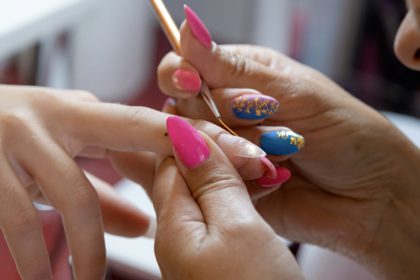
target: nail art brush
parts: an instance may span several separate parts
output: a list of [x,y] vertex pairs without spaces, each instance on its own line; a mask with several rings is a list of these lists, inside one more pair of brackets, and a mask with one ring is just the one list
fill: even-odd
[[[165,5],[162,0],[150,0],[150,1],[159,21],[160,24],[173,49],[177,54],[181,54],[180,47],[180,33],[177,27]],[[221,115],[214,100],[207,83],[203,79],[201,88],[200,93],[202,97],[214,115],[219,122],[227,131],[233,135],[238,136],[235,132],[223,122]]]

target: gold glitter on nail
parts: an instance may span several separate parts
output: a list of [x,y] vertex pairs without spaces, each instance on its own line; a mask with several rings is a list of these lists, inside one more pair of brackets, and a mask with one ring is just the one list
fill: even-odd
[[293,145],[299,149],[299,150],[303,148],[305,144],[305,142],[304,137],[292,131],[286,130],[282,130],[276,132],[278,138],[285,140],[289,138],[290,140],[290,144]]
[[258,118],[263,118],[268,117],[277,112],[279,104],[275,99],[269,97],[263,96],[244,95],[237,97],[233,100],[232,107],[235,113],[240,114],[245,114],[250,116],[254,116]]

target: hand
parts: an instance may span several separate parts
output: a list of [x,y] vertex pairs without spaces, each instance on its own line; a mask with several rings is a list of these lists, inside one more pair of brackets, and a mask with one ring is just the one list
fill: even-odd
[[[176,110],[182,116],[212,120],[211,114],[203,101],[195,96],[198,91],[182,90],[178,80],[173,78],[177,70],[184,69],[200,74],[213,90],[213,94],[225,120],[242,136],[262,146],[275,163],[288,166],[292,171],[292,179],[281,188],[265,197],[255,199],[256,208],[278,233],[292,240],[314,243],[350,256],[383,276],[402,279],[402,275],[415,275],[418,268],[416,264],[420,259],[419,250],[420,245],[413,236],[418,236],[419,221],[414,217],[420,213],[419,202],[420,192],[418,188],[420,160],[419,150],[411,143],[385,118],[353,97],[320,73],[269,49],[250,46],[217,46],[214,42],[211,48],[207,47],[192,33],[189,22],[183,24],[181,30],[181,57],[171,52],[164,58],[159,67],[159,84],[162,91],[171,96],[178,97]],[[248,88],[272,97],[281,103],[277,113],[268,117],[258,126],[236,114],[234,97],[247,94]],[[277,130],[282,136],[283,126],[289,127],[305,137],[306,147],[284,163],[284,154],[273,148],[284,144],[283,136],[268,142],[266,133]]]
[[176,161],[171,157],[165,158],[158,167],[152,195],[157,214],[157,231],[155,249],[158,262],[164,279],[245,279],[291,279],[295,280],[303,278],[291,253],[274,232],[255,211],[244,184],[238,173],[218,146],[207,136],[198,132],[178,117],[170,117],[168,121],[168,132],[174,146]]
[[[76,279],[101,279],[105,268],[105,251],[101,213],[105,224],[105,228],[114,233],[135,236],[145,233],[149,225],[149,217],[130,206],[120,199],[103,183],[95,181],[96,191],[84,173],[73,160],[74,156],[105,157],[113,151],[135,152],[146,150],[166,155],[172,154],[170,142],[165,135],[166,131],[165,122],[167,115],[147,108],[101,103],[91,94],[79,91],[66,91],[32,87],[0,86],[0,192],[0,225],[22,278],[27,279],[51,278],[51,273],[48,254],[44,244],[41,225],[32,201],[48,202],[60,212],[73,259]],[[234,144],[221,141],[225,132],[216,126],[203,122],[194,122],[225,147],[232,160],[237,161],[244,171],[253,169],[251,176],[263,176],[266,167],[262,165],[258,157],[250,154],[245,159],[241,156],[243,150],[237,148]]]

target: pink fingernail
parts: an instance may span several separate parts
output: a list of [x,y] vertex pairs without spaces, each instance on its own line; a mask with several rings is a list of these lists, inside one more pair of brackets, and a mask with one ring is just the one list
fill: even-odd
[[277,167],[276,170],[277,175],[274,179],[266,177],[265,176],[257,180],[257,183],[262,187],[268,187],[266,188],[277,186],[289,180],[291,173],[287,168],[281,167]]
[[172,76],[172,80],[176,88],[183,91],[196,93],[200,91],[201,85],[201,79],[198,73],[195,72],[182,69],[179,69],[174,72]]
[[273,179],[277,177],[277,173],[276,168],[270,160],[266,157],[263,157],[259,160],[261,160],[261,162],[265,168],[266,171],[265,172],[263,176],[265,178],[269,178]]
[[185,4],[184,6],[184,10],[187,21],[191,30],[193,34],[202,45],[208,49],[211,49],[212,43],[212,38],[210,33],[202,21],[198,16],[189,6]]
[[189,169],[193,169],[197,167],[210,157],[210,150],[205,140],[195,128],[181,118],[176,116],[172,116],[167,119],[166,125],[169,137],[179,158],[184,165]]

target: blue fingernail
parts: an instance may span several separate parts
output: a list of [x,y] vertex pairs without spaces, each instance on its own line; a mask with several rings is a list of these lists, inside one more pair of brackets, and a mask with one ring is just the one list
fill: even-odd
[[302,149],[305,143],[304,137],[290,130],[283,129],[281,130],[272,131],[261,134],[260,143],[261,147],[267,154],[276,155],[288,155],[296,153]]
[[233,99],[232,104],[232,108],[235,115],[239,118],[244,119],[248,119],[257,120],[264,119],[269,117],[278,111],[279,106],[279,102],[275,99],[271,97],[263,95],[249,94],[239,96]]

